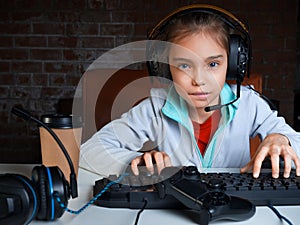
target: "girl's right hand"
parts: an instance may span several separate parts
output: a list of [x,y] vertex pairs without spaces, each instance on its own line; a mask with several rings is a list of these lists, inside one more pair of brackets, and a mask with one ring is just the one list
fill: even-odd
[[142,165],[145,166],[148,171],[152,174],[154,174],[155,168],[156,165],[158,174],[160,174],[161,170],[165,168],[165,167],[169,167],[172,166],[170,158],[165,152],[161,152],[154,150],[152,150],[152,151],[144,153],[144,154],[135,158],[131,161],[131,169],[134,175],[139,175],[139,171],[138,167]]

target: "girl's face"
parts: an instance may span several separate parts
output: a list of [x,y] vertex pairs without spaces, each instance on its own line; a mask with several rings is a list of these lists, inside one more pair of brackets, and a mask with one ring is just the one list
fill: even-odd
[[178,93],[193,107],[199,110],[211,105],[215,105],[219,103],[219,95],[225,83],[227,66],[227,56],[226,49],[219,45],[216,40],[207,34],[201,32],[190,36],[188,36],[175,42],[176,45],[171,45],[169,53],[169,62],[172,78]]

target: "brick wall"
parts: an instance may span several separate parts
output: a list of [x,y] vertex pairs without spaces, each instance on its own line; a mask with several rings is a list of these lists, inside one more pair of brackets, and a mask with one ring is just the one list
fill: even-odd
[[[177,7],[191,3],[211,3],[228,9],[243,21],[247,21],[253,41],[253,62],[252,71],[263,74],[264,78],[263,93],[269,97],[280,101],[280,113],[285,116],[288,122],[292,125],[293,121],[293,91],[295,86],[297,31],[297,0],[210,0],[205,1],[175,0],[63,0],[1,0],[0,5],[0,158],[4,161],[10,157],[25,154],[30,161],[40,161],[38,130],[34,124],[17,119],[9,113],[12,106],[18,103],[37,117],[42,114],[55,112],[59,99],[72,98],[78,82],[88,65],[109,49],[133,41],[145,39],[147,30],[164,16]],[[20,157],[19,161],[26,161],[25,157]]]

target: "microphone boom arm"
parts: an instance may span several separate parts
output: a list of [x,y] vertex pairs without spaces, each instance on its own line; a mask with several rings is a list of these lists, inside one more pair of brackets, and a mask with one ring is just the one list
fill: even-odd
[[236,98],[232,101],[222,105],[222,104],[210,106],[205,107],[205,109],[203,109],[207,112],[209,112],[215,110],[220,109],[225,106],[227,106],[234,103],[235,102],[240,98],[241,81],[240,79],[239,79],[236,80],[237,85],[237,89]]

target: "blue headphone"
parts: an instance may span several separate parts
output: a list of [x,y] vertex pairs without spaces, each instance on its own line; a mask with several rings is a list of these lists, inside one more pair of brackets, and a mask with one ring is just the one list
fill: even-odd
[[61,205],[67,206],[70,197],[74,198],[78,197],[76,176],[72,162],[64,146],[54,132],[46,125],[41,121],[33,117],[27,112],[19,108],[14,107],[11,112],[27,120],[32,120],[45,128],[53,137],[61,148],[69,164],[71,172],[70,175],[70,184],[69,184],[60,168],[56,166],[50,167],[46,167],[43,165],[34,167],[31,175],[31,179],[19,174],[12,174],[8,173],[0,175],[0,205],[1,209],[0,214],[0,224],[14,225],[18,224],[29,224],[33,219],[49,221],[53,221],[62,216],[65,210]]

